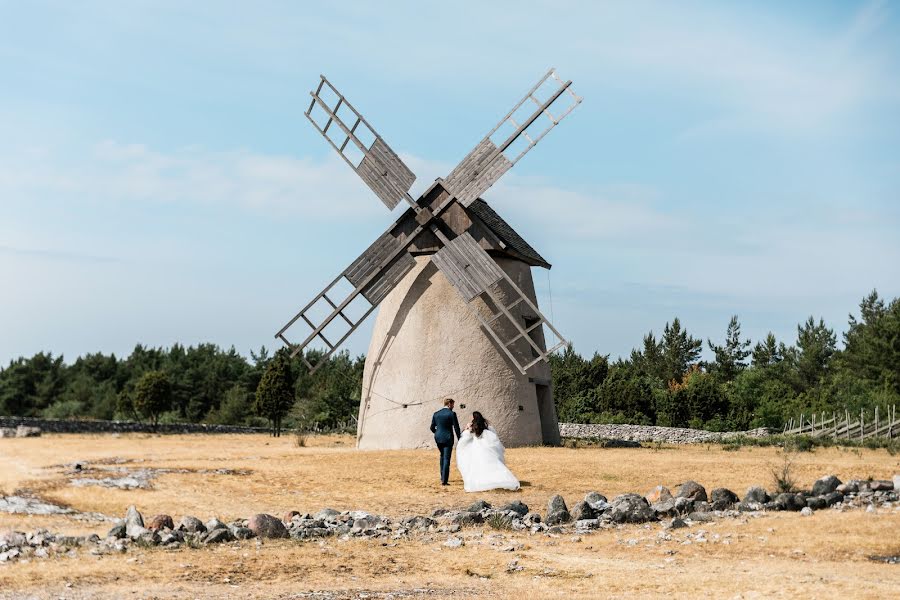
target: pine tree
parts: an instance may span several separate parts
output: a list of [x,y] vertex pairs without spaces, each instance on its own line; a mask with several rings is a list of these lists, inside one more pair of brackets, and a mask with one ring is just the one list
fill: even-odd
[[816,386],[828,371],[830,361],[835,352],[836,346],[836,337],[832,329],[827,328],[821,317],[817,324],[811,315],[803,325],[798,325],[797,350],[798,348],[797,369],[801,384],[806,389]]
[[730,320],[727,328],[725,344],[721,346],[713,344],[711,340],[707,340],[710,350],[715,354],[715,360],[712,371],[719,375],[724,381],[732,381],[740,371],[747,367],[746,360],[751,353],[748,348],[751,344],[751,340],[741,341],[740,336],[740,326],[737,315],[733,315]]
[[256,410],[258,414],[268,419],[272,425],[272,435],[276,437],[280,436],[282,420],[294,404],[295,396],[294,391],[295,377],[291,369],[290,363],[283,351],[279,351],[267,367],[256,390]]

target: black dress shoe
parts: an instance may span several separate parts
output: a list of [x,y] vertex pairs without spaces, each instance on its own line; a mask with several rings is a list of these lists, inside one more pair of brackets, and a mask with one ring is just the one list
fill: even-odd
[[441,484],[442,486],[446,486],[450,484],[446,482],[442,482]]

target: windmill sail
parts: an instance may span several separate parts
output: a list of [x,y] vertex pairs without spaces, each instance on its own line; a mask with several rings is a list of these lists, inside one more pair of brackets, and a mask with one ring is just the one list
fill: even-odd
[[[431,258],[434,263],[457,290],[473,314],[496,344],[523,375],[533,365],[546,360],[551,353],[568,343],[527,296],[498,265],[492,257],[466,232],[450,241]],[[535,331],[545,324],[560,341],[548,350],[538,343]],[[472,303],[477,297],[483,297],[493,312],[487,319]],[[510,311],[523,303],[529,312],[530,319],[524,323]]]
[[[363,322],[386,296],[415,265],[415,259],[406,249],[413,240],[402,240],[390,234],[390,230],[381,236],[346,269],[291,319],[275,336],[291,348],[291,356],[296,356],[316,340],[323,343],[326,349],[318,362],[314,365],[301,355],[311,373],[316,371]],[[295,344],[287,339],[286,333],[296,325],[305,324],[308,333],[302,342]],[[352,291],[340,292],[349,287]]]
[[445,179],[444,183],[462,205],[468,206],[489,188],[583,100],[571,90],[571,81],[563,81],[552,68],[509,112]]
[[324,76],[320,76],[321,80],[315,92],[310,92],[312,99],[305,115],[338,153],[356,172],[389,209],[393,209],[408,194],[416,177],[410,169],[384,141],[362,116]]

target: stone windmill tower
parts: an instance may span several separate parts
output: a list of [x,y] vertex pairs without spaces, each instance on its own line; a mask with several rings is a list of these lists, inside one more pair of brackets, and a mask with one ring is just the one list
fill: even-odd
[[[472,410],[479,410],[492,422],[505,445],[559,444],[559,429],[551,392],[548,355],[567,343],[538,309],[530,268],[551,266],[479,196],[494,183],[582,101],[552,68],[446,178],[437,180],[416,200],[408,193],[416,177],[353,106],[322,76],[305,116],[391,211],[403,200],[410,206],[370,247],[297,314],[276,335],[297,355],[316,340],[326,347],[319,363],[311,364],[301,355],[312,372],[381,304],[366,360],[358,424],[358,448],[409,448],[434,446],[429,427],[431,416],[445,397],[455,397],[463,423]],[[297,325],[307,328],[304,340],[295,344],[286,339],[286,332]],[[548,350],[542,327],[547,326],[560,341]]]

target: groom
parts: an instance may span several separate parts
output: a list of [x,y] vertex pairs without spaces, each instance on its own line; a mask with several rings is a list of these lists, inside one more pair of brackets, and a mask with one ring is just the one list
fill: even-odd
[[457,440],[461,434],[459,423],[456,415],[453,409],[455,401],[451,398],[447,398],[444,402],[444,407],[433,414],[430,430],[434,433],[435,441],[440,452],[440,468],[442,485],[448,485],[450,464],[454,440],[453,434],[455,433]]

